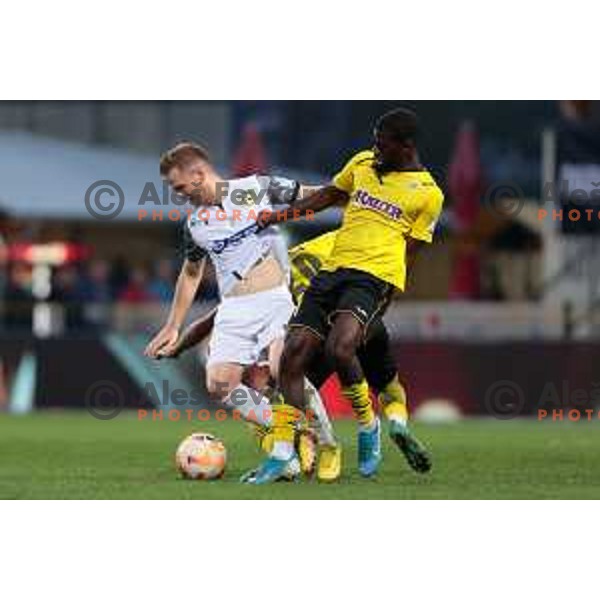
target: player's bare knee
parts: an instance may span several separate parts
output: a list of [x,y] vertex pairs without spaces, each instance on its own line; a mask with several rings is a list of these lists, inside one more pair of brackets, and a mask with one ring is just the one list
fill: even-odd
[[306,335],[301,330],[290,334],[287,339],[281,359],[280,368],[280,373],[282,378],[302,374],[307,366],[310,353],[310,346],[311,342]]
[[241,381],[238,375],[234,373],[230,373],[227,369],[215,369],[208,372],[207,383],[207,390],[212,400],[219,401],[224,401],[233,389],[239,385]]
[[330,358],[334,360],[335,364],[342,365],[347,364],[352,361],[356,353],[357,345],[356,340],[354,335],[350,333],[341,333],[331,335],[326,346],[326,351]]
[[302,349],[302,339],[296,334],[291,334],[286,340],[285,346],[281,356],[281,367],[287,370],[297,363],[298,356]]

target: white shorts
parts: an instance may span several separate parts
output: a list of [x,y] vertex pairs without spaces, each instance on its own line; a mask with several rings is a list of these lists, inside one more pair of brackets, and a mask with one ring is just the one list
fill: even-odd
[[287,286],[283,285],[273,289],[247,295],[224,298],[218,308],[208,351],[207,366],[220,363],[238,363],[244,365],[252,364],[258,361],[261,351],[268,346],[276,339],[283,336],[288,322],[292,315],[294,308],[293,301]]

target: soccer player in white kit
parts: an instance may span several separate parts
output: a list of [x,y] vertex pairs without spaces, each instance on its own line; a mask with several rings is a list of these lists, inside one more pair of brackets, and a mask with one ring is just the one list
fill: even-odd
[[166,353],[176,344],[182,326],[204,274],[207,257],[211,260],[215,269],[221,300],[215,320],[214,330],[210,340],[206,368],[208,390],[211,396],[238,410],[244,418],[267,427],[271,425],[272,415],[268,399],[242,384],[243,368],[256,362],[261,352],[266,348],[272,377],[276,378],[286,327],[294,309],[284,268],[273,252],[279,243],[277,232],[260,230],[256,218],[259,212],[280,203],[291,204],[302,191],[300,183],[286,179],[256,175],[239,179],[225,180],[216,173],[204,148],[191,142],[181,142],[161,157],[160,170],[174,191],[188,198],[195,209],[187,221],[187,233],[196,251],[186,256],[175,290],[170,313],[164,326],[145,349],[150,358]]

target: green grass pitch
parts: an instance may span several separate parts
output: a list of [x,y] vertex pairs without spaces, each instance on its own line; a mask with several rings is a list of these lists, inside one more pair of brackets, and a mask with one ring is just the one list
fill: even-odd
[[[21,498],[58,499],[348,499],[443,499],[600,498],[600,425],[596,423],[541,423],[534,421],[469,420],[454,424],[432,426],[416,425],[417,432],[431,447],[434,459],[434,470],[427,476],[415,475],[386,437],[384,445],[384,460],[379,475],[371,480],[363,480],[356,471],[355,425],[351,422],[337,422],[336,427],[344,445],[344,465],[342,479],[336,484],[318,484],[315,480],[258,487],[241,485],[237,481],[242,472],[258,463],[260,456],[246,427],[238,422],[139,422],[134,414],[124,414],[112,421],[99,421],[82,412],[40,412],[26,416],[0,415],[0,499]],[[227,472],[222,480],[211,482],[186,481],[179,478],[173,467],[173,453],[179,441],[192,431],[206,431],[219,436],[225,441],[229,454]]]

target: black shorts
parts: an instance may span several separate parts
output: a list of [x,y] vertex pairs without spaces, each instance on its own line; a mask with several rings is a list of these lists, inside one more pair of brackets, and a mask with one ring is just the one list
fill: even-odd
[[393,286],[370,274],[359,270],[345,268],[341,268],[331,272],[322,270],[312,279],[309,287],[303,297],[300,305],[290,322],[290,327],[306,327],[323,340],[327,338],[335,313],[348,312],[354,315],[357,320],[365,326],[365,332],[371,323],[385,312],[393,292]]
[[[357,350],[357,356],[370,388],[377,393],[381,392],[385,387],[395,376],[397,371],[387,330],[381,318],[377,318],[368,328],[366,340]],[[333,360],[325,354],[324,348],[312,361],[307,371],[307,377],[318,390],[335,371]]]

